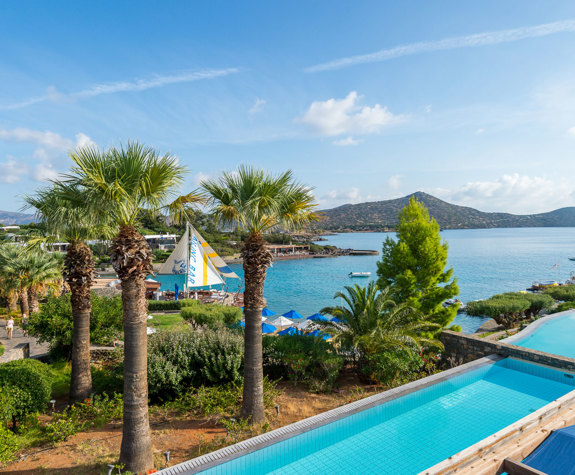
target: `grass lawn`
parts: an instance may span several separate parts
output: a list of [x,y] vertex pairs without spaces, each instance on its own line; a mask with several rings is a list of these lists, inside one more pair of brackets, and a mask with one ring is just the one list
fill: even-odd
[[185,320],[181,316],[180,314],[167,314],[163,315],[153,315],[153,319],[147,321],[148,326],[153,327],[159,330],[169,330],[174,329],[185,324]]
[[0,345],[0,356],[2,356],[4,354],[5,350],[4,346],[1,342]]

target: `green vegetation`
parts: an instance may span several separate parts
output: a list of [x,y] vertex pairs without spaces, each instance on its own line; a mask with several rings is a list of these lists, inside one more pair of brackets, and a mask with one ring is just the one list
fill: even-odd
[[153,327],[159,330],[174,330],[183,325],[185,321],[180,314],[167,314],[165,315],[153,315],[153,319],[148,321],[148,326]]
[[540,311],[550,309],[555,302],[551,296],[544,294],[535,294],[516,292],[508,292],[510,293],[499,294],[485,300],[469,302],[467,306],[467,314],[475,316],[487,316],[493,318],[498,324],[503,325],[505,329],[513,328],[520,321],[526,317],[532,317],[538,315]]
[[220,325],[233,325],[241,320],[243,313],[241,309],[237,307],[227,306],[216,304],[206,304],[182,308],[181,313],[182,318],[196,325],[206,325],[210,327],[216,327]]
[[[50,352],[55,356],[70,358],[72,345],[73,318],[70,294],[65,294],[58,297],[49,297],[39,313],[29,320],[29,334],[36,337],[41,341],[50,343]],[[91,298],[92,308],[90,323],[90,329],[91,341],[96,344],[105,345],[112,345],[114,339],[120,335],[122,330],[122,301],[119,296],[112,298],[92,294]]]
[[575,307],[575,301],[568,301],[560,303],[556,306],[558,307],[553,308],[550,313],[556,313],[568,310],[574,309]]
[[165,401],[180,397],[191,387],[222,384],[240,380],[243,355],[242,335],[238,332],[222,328],[215,330],[202,329],[194,331],[163,332],[153,335],[149,339],[148,358],[148,372],[149,394],[150,398],[155,401]]
[[157,300],[159,301],[152,300],[148,302],[148,311],[158,311],[179,310],[185,307],[200,305],[201,303],[200,301],[192,299],[182,299],[180,300],[163,301]]
[[391,384],[402,374],[413,373],[423,366],[424,362],[418,355],[433,348],[442,348],[441,343],[425,335],[438,329],[439,325],[425,320],[419,312],[407,304],[397,304],[392,297],[392,290],[388,287],[381,289],[375,282],[370,282],[366,288],[359,285],[345,287],[345,292],[337,292],[333,299],[341,299],[345,305],[324,308],[321,312],[338,318],[344,325],[331,322],[323,324],[324,331],[335,336],[334,340],[345,351],[354,357],[353,361],[358,374],[370,380]]
[[0,414],[2,420],[12,420],[15,426],[17,420],[21,420],[30,413],[46,409],[51,396],[52,376],[50,370],[46,365],[36,360],[26,359],[0,364],[0,384],[2,403],[2,410]]
[[345,361],[344,357],[336,353],[333,346],[320,338],[314,338],[304,335],[294,335],[290,336],[263,336],[263,361],[265,374],[272,379],[284,379],[305,384],[312,392],[326,392],[332,390],[343,366]]
[[556,300],[565,302],[570,301],[575,301],[575,285],[567,285],[563,286],[550,287],[544,290],[545,295],[549,295]]
[[443,327],[448,326],[456,316],[457,306],[444,307],[443,302],[457,295],[459,291],[456,278],[452,280],[453,269],[446,269],[448,245],[441,240],[439,225],[431,218],[425,206],[415,199],[411,199],[408,206],[400,211],[397,232],[397,241],[388,237],[383,245],[382,258],[378,263],[378,282],[381,288],[390,286],[392,298],[397,302],[403,302],[418,310],[426,319]]

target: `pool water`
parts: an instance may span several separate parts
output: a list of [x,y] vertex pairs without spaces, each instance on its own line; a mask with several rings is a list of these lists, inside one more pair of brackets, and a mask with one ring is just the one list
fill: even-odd
[[571,358],[575,358],[575,313],[571,313],[563,316],[557,317],[541,325],[531,334],[519,340],[510,342],[511,344]]
[[574,379],[558,371],[508,358],[492,364],[488,364],[425,388],[298,435],[209,469],[201,473],[212,474],[302,474],[307,473],[330,474],[374,473],[397,474],[415,474],[476,443],[575,389]]

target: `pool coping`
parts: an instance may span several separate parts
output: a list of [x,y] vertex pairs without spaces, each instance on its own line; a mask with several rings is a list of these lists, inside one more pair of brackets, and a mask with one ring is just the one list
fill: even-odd
[[339,407],[240,442],[232,445],[161,470],[156,473],[164,475],[191,474],[200,472],[280,442],[287,439],[328,424],[370,408],[390,401],[473,370],[485,365],[492,364],[505,358],[498,355],[490,355],[456,367],[368,397]]
[[540,318],[531,323],[527,327],[513,335],[507,338],[500,340],[502,342],[513,345],[516,341],[524,338],[531,335],[543,325],[555,319],[566,315],[575,313],[575,310],[571,309],[572,310],[568,310],[547,315]]
[[[498,445],[508,443],[516,437],[531,429],[535,428],[547,419],[569,406],[575,406],[575,388],[573,390],[557,399],[552,401],[530,414],[507,426],[491,435],[442,461],[431,467],[419,473],[419,475],[440,475],[454,472],[463,469],[473,462],[484,458],[486,451],[492,449]],[[540,365],[557,371],[574,374],[568,371],[558,369],[551,366],[540,364]],[[512,358],[522,362],[523,360],[516,358]],[[532,365],[537,363],[528,362]]]

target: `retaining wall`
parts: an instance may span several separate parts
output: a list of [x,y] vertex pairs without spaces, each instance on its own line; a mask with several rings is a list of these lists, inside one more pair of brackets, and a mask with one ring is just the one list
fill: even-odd
[[30,356],[30,343],[20,343],[13,348],[5,352],[0,358],[0,364],[12,361],[31,357]]
[[445,330],[442,333],[440,338],[445,347],[445,354],[461,360],[465,363],[471,361],[494,354],[500,355],[504,357],[511,357],[535,363],[551,366],[558,369],[570,372],[575,372],[575,359],[565,357],[523,347],[519,347],[508,343],[487,341],[480,338],[456,332]]

